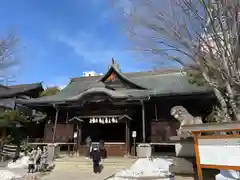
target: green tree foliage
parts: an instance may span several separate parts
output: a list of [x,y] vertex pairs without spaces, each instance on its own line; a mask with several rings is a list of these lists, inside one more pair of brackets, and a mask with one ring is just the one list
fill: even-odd
[[20,124],[28,122],[28,117],[27,117],[22,113],[16,110],[5,110],[0,113],[0,126],[9,127],[16,127],[17,124]]
[[191,84],[195,84],[199,86],[203,86],[207,84],[206,80],[204,78],[200,72],[199,71],[189,70],[190,71],[186,71],[186,75],[188,78],[188,82]]
[[40,95],[41,97],[46,96],[50,96],[54,95],[61,90],[56,86],[52,87],[49,87],[44,90]]
[[[17,110],[2,110],[0,114],[0,126],[9,129],[9,132],[7,140],[5,143],[11,143],[17,145],[16,157],[17,155],[18,157],[20,150],[20,145],[25,136],[25,131],[23,130],[24,126],[23,127],[24,123],[29,122],[29,118],[26,116],[21,112]],[[4,143],[3,141],[2,143]]]

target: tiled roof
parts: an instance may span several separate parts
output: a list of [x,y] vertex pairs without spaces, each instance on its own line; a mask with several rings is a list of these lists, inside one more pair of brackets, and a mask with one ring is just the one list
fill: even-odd
[[181,94],[186,95],[194,93],[204,93],[212,91],[209,87],[198,86],[194,84],[189,84],[187,77],[182,74],[179,69],[174,69],[160,70],[145,72],[122,73],[113,66],[112,65],[113,70],[119,74],[124,79],[129,82],[133,83],[142,88],[130,89],[120,89],[115,90],[107,89],[105,84],[100,81],[104,76],[92,76],[86,77],[72,78],[72,79],[68,86],[56,94],[52,96],[43,97],[34,99],[26,100],[22,100],[18,103],[27,104],[34,104],[57,103],[77,100],[81,98],[88,93],[92,93],[99,92],[107,94],[114,98],[119,98],[134,99],[152,96],[180,95]]
[[22,94],[29,91],[40,88],[40,89],[44,89],[43,88],[41,83],[33,83],[31,84],[24,84],[8,86],[0,85],[0,98],[12,97],[18,95],[18,94]]

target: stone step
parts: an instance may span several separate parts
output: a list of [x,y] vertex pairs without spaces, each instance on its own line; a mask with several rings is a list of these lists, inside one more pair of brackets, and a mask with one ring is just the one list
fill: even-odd
[[[75,169],[79,169],[79,171],[87,173],[87,172],[92,173],[92,171],[93,165],[91,160],[83,159],[78,159],[78,161],[66,161],[66,158],[65,161],[61,160],[62,161],[56,161],[56,167],[55,167],[57,171],[66,171],[70,173],[75,173],[73,172],[77,170]],[[103,164],[104,171],[109,171],[113,173],[117,172],[130,167],[133,163],[134,160],[132,159],[125,159],[121,158],[123,159],[107,159],[103,160],[102,164]]]
[[[111,168],[110,169],[105,167],[104,166],[103,171],[106,171],[111,170],[112,174],[113,174],[120,171],[125,169],[125,167]],[[79,168],[79,171],[84,172],[92,172],[93,170],[93,168],[91,167],[86,168],[78,167],[76,168]],[[75,174],[76,169],[70,169],[66,170],[61,168],[57,170],[60,171],[62,171],[65,170],[63,171],[69,173],[74,172]]]
[[[90,159],[88,159],[84,157],[64,157],[62,158],[58,158],[54,161],[63,162],[68,161],[75,162],[90,161],[92,160]],[[112,162],[116,161],[117,162],[126,161],[130,161],[132,162],[136,160],[136,158],[122,158],[110,157],[106,159],[103,160],[107,162]]]
[[[115,162],[111,162],[101,161],[102,164],[108,165],[123,164],[132,164],[133,162],[124,161],[120,162],[116,162],[115,160]],[[54,162],[59,164],[63,163],[68,164],[69,163],[70,165],[70,163],[75,165],[80,164],[92,164],[92,161],[84,161],[86,162],[82,161],[84,162]]]
[[[81,164],[73,165],[71,164],[67,165],[69,164],[64,164],[64,167],[63,165],[61,166],[58,164],[56,164],[56,168],[60,169],[59,168],[63,169],[61,168],[66,169],[64,168],[70,169],[70,170],[75,168],[84,169],[90,169],[94,166],[91,164]],[[131,164],[119,164],[109,165],[103,164],[103,167],[106,169],[110,169],[114,168],[114,169],[118,168],[119,169],[123,169],[127,168],[131,166]]]
[[[70,164],[66,164],[65,162],[64,166],[67,167],[71,167],[69,166],[76,167],[92,167],[93,164],[92,163],[90,164],[91,163],[87,164],[74,164],[76,165]],[[103,164],[105,163],[101,164],[105,167],[126,167],[127,166],[128,167],[132,164]],[[56,165],[61,165],[57,163]]]
[[[67,161],[54,161],[57,163],[66,163],[79,164],[84,163],[82,164],[87,163],[91,163],[93,162],[88,160],[86,161],[71,161],[73,162]],[[117,163],[120,164],[118,163],[122,164],[127,163],[125,164],[131,163],[131,164],[135,161],[101,161],[102,163],[109,164],[115,164]]]
[[104,159],[102,163],[103,165],[103,171],[99,174],[94,174],[93,172],[93,168],[92,161],[89,159],[84,158],[86,157],[65,157],[59,159],[55,161],[56,166],[52,173],[51,172],[49,176],[45,176],[42,180],[57,180],[76,179],[97,180],[103,180],[124,169],[128,168],[132,165],[135,160],[135,159],[122,158],[112,157],[107,158],[109,159]]

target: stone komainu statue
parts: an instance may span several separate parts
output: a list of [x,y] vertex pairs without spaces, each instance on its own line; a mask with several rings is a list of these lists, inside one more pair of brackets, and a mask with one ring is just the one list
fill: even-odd
[[204,123],[202,122],[202,118],[200,117],[194,117],[182,106],[176,106],[172,108],[171,107],[171,112],[170,112],[172,116],[180,122],[180,128],[178,129],[177,134],[179,137],[184,138],[190,137],[193,135],[189,132],[182,132],[181,129],[183,125],[200,124]]

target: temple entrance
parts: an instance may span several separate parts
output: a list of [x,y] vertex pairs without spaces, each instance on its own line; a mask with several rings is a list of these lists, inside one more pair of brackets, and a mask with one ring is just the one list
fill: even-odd
[[88,121],[84,121],[82,131],[83,142],[88,136],[90,136],[93,142],[100,142],[98,141],[103,140],[106,142],[125,142],[126,140],[126,124],[122,122],[120,123],[112,123],[108,124],[96,123],[89,123]]
[[85,118],[82,124],[82,138],[83,148],[85,145],[85,141],[88,136],[90,136],[93,144],[98,143],[102,140],[105,142],[104,145],[106,149],[108,156],[122,156],[128,154],[130,151],[129,130],[128,125],[129,121],[125,116],[119,115],[115,115],[117,116],[98,116]]

